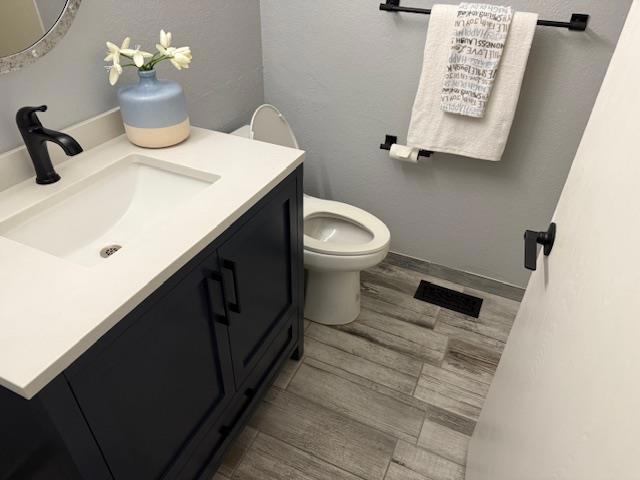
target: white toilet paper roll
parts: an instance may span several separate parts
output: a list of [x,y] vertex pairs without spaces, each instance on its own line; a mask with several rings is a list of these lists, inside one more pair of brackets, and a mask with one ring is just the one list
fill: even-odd
[[413,163],[418,163],[419,149],[401,145],[393,144],[390,150],[390,157],[398,160]]

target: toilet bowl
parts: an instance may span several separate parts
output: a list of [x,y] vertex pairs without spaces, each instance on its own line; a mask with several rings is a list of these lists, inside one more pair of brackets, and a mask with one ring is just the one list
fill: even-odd
[[319,199],[305,195],[304,202],[304,261],[307,272],[307,279],[305,303],[305,317],[322,324],[335,325],[350,323],[357,318],[360,312],[360,272],[379,264],[387,255],[390,242],[390,232],[384,223],[366,211],[344,203]]
[[[304,263],[306,271],[305,308],[305,318],[325,325],[342,325],[354,321],[360,313],[360,271],[378,265],[387,255],[390,243],[390,232],[383,222],[371,214],[359,208],[344,203],[317,198],[304,194]],[[296,138],[286,120],[276,108],[270,105],[263,105],[256,110],[251,125],[236,130],[233,134],[293,148],[299,148]]]

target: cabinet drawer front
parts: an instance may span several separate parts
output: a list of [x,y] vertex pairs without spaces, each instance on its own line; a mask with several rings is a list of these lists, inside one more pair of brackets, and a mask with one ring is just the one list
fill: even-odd
[[287,319],[297,308],[298,295],[297,266],[297,204],[295,179],[290,179],[277,190],[265,206],[235,232],[233,236],[218,249],[224,282],[229,322],[229,334],[236,386],[240,386],[262,356],[269,345],[282,329]]
[[118,480],[127,479],[143,480],[159,478],[173,462],[204,422],[209,422],[212,415],[220,414],[232,397],[233,383],[230,373],[230,359],[225,327],[211,318],[211,308],[204,269],[196,269],[188,277],[140,316],[132,321],[129,328],[67,374],[78,402],[103,452],[110,469]]

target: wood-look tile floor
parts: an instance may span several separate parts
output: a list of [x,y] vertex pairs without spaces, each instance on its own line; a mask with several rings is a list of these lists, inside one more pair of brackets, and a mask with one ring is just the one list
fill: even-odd
[[[302,361],[287,363],[249,424],[234,443],[214,480],[280,479],[323,480],[463,480],[468,444],[519,305],[516,301],[464,287],[419,272],[396,257],[391,256],[380,265],[363,273],[362,313],[354,323],[341,327],[328,327],[306,321],[305,355]],[[414,299],[413,295],[421,279],[484,298],[480,318],[475,319]]]

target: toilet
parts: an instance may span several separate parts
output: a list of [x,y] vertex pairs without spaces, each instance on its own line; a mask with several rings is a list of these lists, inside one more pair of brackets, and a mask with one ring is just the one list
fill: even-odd
[[[343,325],[354,321],[360,313],[360,272],[379,264],[387,255],[390,243],[390,232],[383,222],[371,214],[359,208],[344,203],[316,198],[305,194],[303,211],[304,223],[304,264],[307,273],[305,295],[305,318],[326,325]],[[234,131],[235,135],[298,149],[299,145],[293,132],[283,115],[273,105],[263,105],[254,112],[251,124]]]

